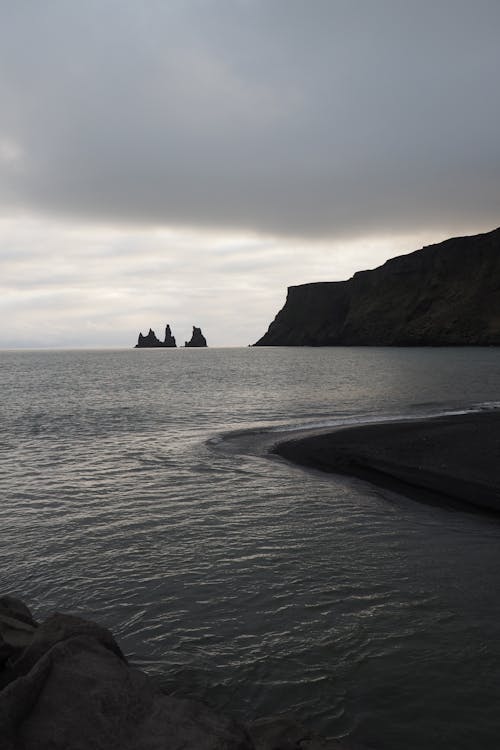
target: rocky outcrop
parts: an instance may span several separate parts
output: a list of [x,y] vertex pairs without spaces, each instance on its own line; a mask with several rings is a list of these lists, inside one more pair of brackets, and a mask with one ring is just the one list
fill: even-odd
[[300,750],[355,750],[356,746],[333,740],[327,741],[309,732],[298,724],[280,719],[258,721],[247,728],[198,701],[168,695],[146,674],[130,666],[110,632],[100,625],[71,615],[54,614],[38,626],[26,605],[12,597],[0,597],[0,719],[2,750],[148,750]]
[[162,347],[171,348],[176,347],[176,341],[171,332],[170,325],[167,323],[165,330],[165,337],[163,342],[158,339],[154,331],[150,328],[148,333],[145,337],[142,333],[139,333],[138,342],[135,346],[135,348],[155,348]]
[[165,330],[165,335],[164,339],[163,346],[168,347],[176,347],[176,342],[175,338],[172,334],[171,331],[170,326],[171,325],[167,324]]
[[289,287],[285,305],[256,346],[331,346],[342,345],[407,346],[500,345],[500,228],[491,232],[474,236],[454,238],[390,260],[374,270],[358,272],[348,281],[313,283]]
[[185,347],[207,347],[207,342],[200,328],[193,326],[192,336],[189,342],[185,342]]
[[[0,726],[2,730],[2,749],[8,750],[109,750],[163,750],[167,747],[176,750],[253,750],[254,746],[245,729],[229,718],[223,717],[201,703],[164,694],[152,679],[129,665],[109,631],[97,624],[64,614],[55,614],[33,630],[30,641],[21,648],[15,648],[8,659],[7,680],[0,692]],[[13,612],[11,604],[2,608],[0,600],[0,623],[6,623],[8,628],[23,631],[26,618]]]

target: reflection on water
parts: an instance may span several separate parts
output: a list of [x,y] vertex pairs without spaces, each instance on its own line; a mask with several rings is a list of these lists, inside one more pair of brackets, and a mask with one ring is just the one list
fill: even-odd
[[96,618],[115,631],[126,653],[169,685],[201,696],[243,717],[289,711],[334,736],[350,733],[383,748],[497,748],[497,706],[500,690],[500,609],[496,577],[500,559],[500,528],[493,520],[425,507],[354,480],[308,472],[265,455],[265,447],[287,429],[341,422],[462,410],[499,400],[500,353],[496,350],[338,349],[243,349],[86,352],[2,352],[1,357],[1,563],[2,590],[22,596],[41,617],[56,608]]

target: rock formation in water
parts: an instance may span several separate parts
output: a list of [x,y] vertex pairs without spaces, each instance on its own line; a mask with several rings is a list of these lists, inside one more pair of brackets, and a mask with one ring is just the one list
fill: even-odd
[[358,272],[348,281],[312,283],[289,287],[285,305],[256,346],[336,346],[340,345],[407,346],[500,345],[500,229],[474,236],[454,238],[390,260],[374,270]]
[[134,348],[155,348],[162,347],[171,348],[176,347],[176,341],[171,332],[170,325],[167,323],[165,330],[165,337],[163,343],[158,339],[154,331],[150,328],[148,333],[145,337],[139,332],[138,342]]
[[212,709],[199,701],[167,694],[154,679],[129,664],[110,632],[100,625],[77,617],[56,613],[40,624],[34,620],[28,608],[20,600],[4,595],[0,600],[0,721],[2,750],[70,750],[166,750],[269,750],[353,750],[357,746],[342,742],[324,740],[297,723],[279,718],[259,720],[246,727]]
[[207,342],[200,328],[193,326],[192,336],[189,342],[185,342],[185,347],[207,347]]
[[167,324],[165,330],[165,335],[164,339],[163,346],[168,347],[176,347],[176,342],[175,338],[172,334],[171,331],[170,326],[171,325]]

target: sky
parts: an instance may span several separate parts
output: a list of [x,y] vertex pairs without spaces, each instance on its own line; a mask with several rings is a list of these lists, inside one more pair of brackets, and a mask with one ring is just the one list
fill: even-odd
[[179,344],[190,337],[192,325],[201,326],[210,346],[245,346],[259,339],[284,303],[288,285],[349,278],[357,270],[376,267],[389,258],[453,236],[486,232],[500,225],[500,2],[496,0],[82,0],[0,0],[0,347],[129,347],[152,326],[161,336],[168,321]]

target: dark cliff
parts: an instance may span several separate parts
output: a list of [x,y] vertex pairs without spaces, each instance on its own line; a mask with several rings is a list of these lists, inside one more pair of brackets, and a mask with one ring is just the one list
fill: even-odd
[[500,345],[500,228],[491,232],[470,237],[454,238],[390,260],[376,269],[356,273],[349,281],[313,283],[289,287],[285,305],[256,346],[325,346],[342,345],[407,346],[430,345]]

